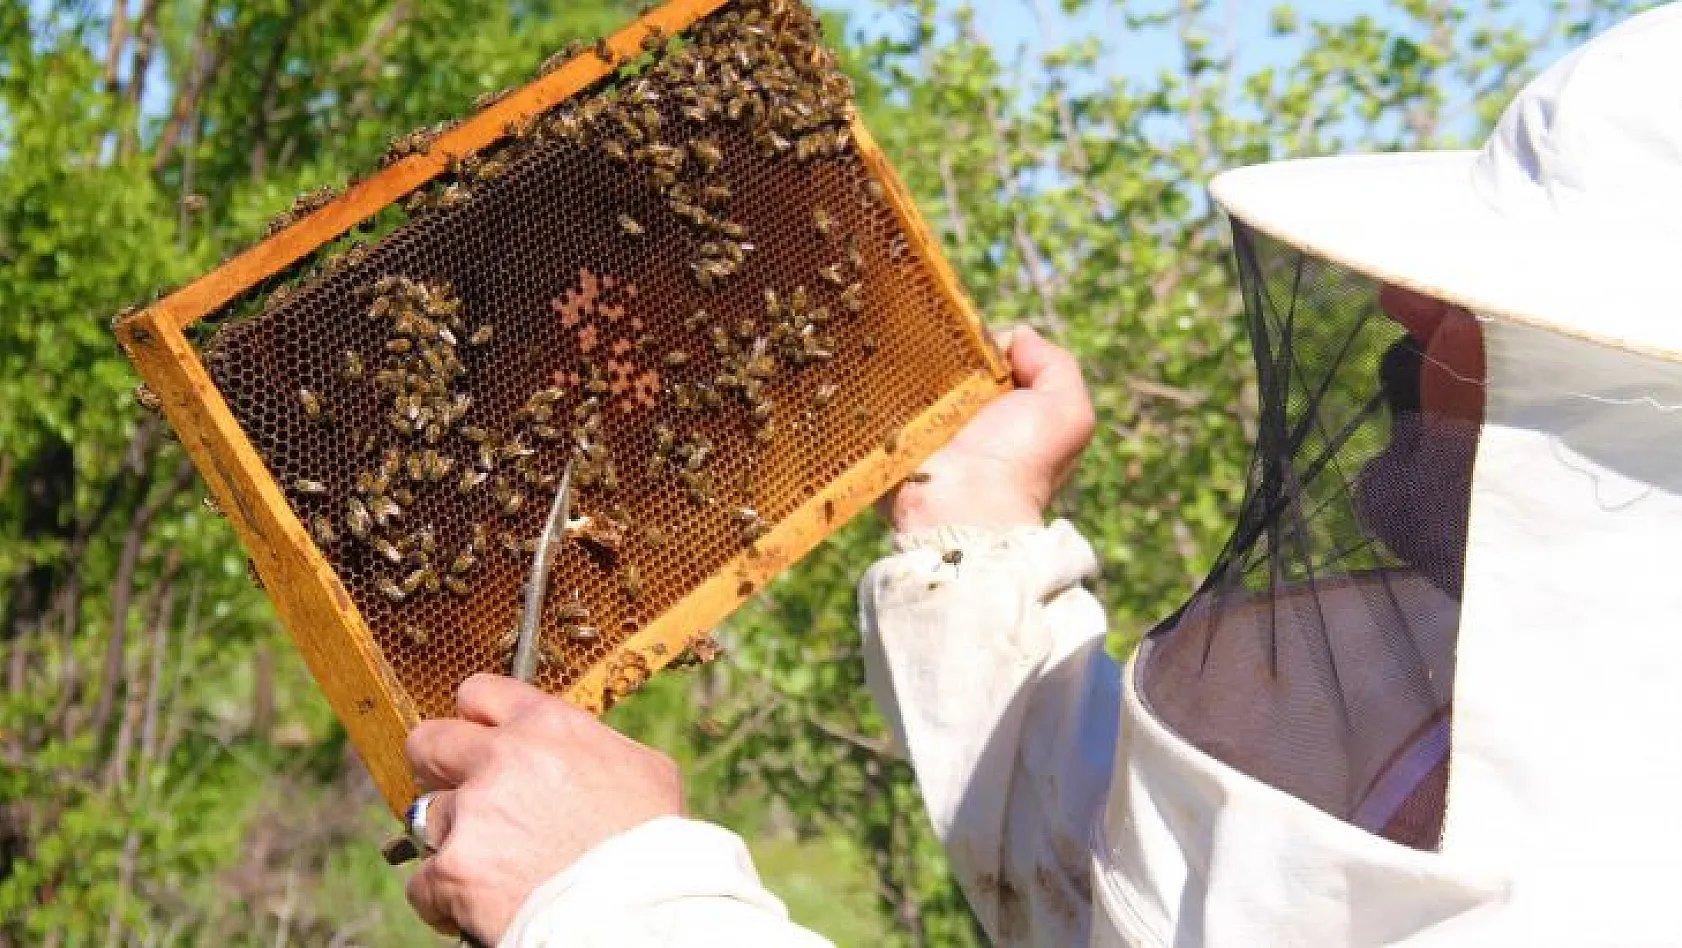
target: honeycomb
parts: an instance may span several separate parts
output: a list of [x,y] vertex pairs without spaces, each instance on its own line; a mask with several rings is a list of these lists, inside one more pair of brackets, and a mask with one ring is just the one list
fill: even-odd
[[[851,467],[897,441],[897,431],[966,380],[991,371],[985,352],[895,211],[852,137],[850,92],[807,9],[784,0],[730,3],[674,38],[653,31],[641,56],[556,108],[517,124],[490,150],[452,158],[448,172],[402,201],[407,220],[369,244],[323,251],[304,279],[238,299],[202,348],[215,387],[350,595],[395,678],[423,717],[450,714],[455,688],[472,672],[507,671],[534,543],[568,458],[577,458],[576,524],[555,560],[543,628],[539,687],[565,693],[592,669],[607,668],[608,700],[633,690],[649,674],[648,659],[621,646],[648,621],[665,613]],[[393,158],[426,149],[429,132],[395,141]],[[293,217],[317,209],[328,196],[306,195]]]

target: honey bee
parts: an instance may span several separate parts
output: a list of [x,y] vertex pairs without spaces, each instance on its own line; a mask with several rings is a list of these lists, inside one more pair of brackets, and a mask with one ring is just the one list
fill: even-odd
[[888,432],[884,439],[883,446],[885,451],[890,454],[897,453],[900,445],[901,429],[896,428]]
[[568,111],[560,113],[550,120],[547,132],[553,137],[562,139],[577,143],[582,143],[586,135],[585,126],[576,113]]
[[450,209],[467,204],[472,198],[472,192],[467,186],[457,183],[452,183],[443,187],[437,194],[433,203],[437,209]]
[[155,414],[162,411],[162,401],[149,386],[142,384],[134,388],[133,395],[137,403],[145,409]]
[[599,37],[593,45],[592,50],[597,57],[605,64],[610,66],[614,65],[616,59],[614,51],[608,41],[605,37]]
[[458,577],[453,576],[447,576],[442,579],[442,585],[453,594],[461,598],[465,598],[471,595],[471,587],[464,581]]
[[578,644],[591,644],[600,641],[601,634],[598,628],[586,625],[573,625],[566,628],[567,637],[572,642]]
[[305,496],[322,496],[328,492],[328,488],[322,482],[301,478],[293,480],[292,487],[295,493]]
[[518,624],[509,627],[497,636],[494,644],[497,650],[505,653],[513,651],[517,646],[520,630]]
[[449,565],[449,573],[460,575],[469,572],[477,565],[478,558],[470,547],[459,552]]
[[570,624],[589,620],[591,616],[590,610],[578,597],[575,591],[571,599],[561,604],[557,609],[557,616],[563,623]]
[[832,236],[835,226],[835,220],[825,208],[815,206],[813,213],[814,228],[819,235],[827,238]]
[[556,52],[543,60],[538,67],[536,75],[540,78],[557,70],[573,57],[569,49]]
[[321,422],[324,418],[323,404],[319,396],[309,389],[300,389],[298,393],[298,399],[307,418],[314,422]]
[[627,565],[624,569],[621,576],[621,587],[627,599],[634,603],[640,600],[643,589],[642,581],[639,570],[633,565]]
[[404,553],[386,538],[376,536],[369,542],[372,549],[383,558],[393,565],[401,565],[405,559]]
[[827,282],[838,287],[846,286],[847,281],[840,264],[834,264],[823,268],[819,272],[821,278]]
[[907,476],[906,482],[910,484],[927,484],[933,480],[933,475],[926,472],[918,471]]
[[348,380],[358,380],[364,377],[365,371],[364,360],[360,352],[353,350],[346,350],[343,354],[343,362],[342,377]]
[[454,458],[441,454],[435,449],[428,449],[423,455],[423,465],[427,481],[433,483],[441,481],[452,473],[458,463]]
[[387,340],[385,344],[385,348],[387,352],[400,355],[409,353],[414,349],[413,341],[404,337],[395,337]]
[[847,239],[846,260],[856,274],[864,270],[864,262],[862,253],[859,247],[856,235],[850,233]]
[[690,641],[688,650],[700,663],[710,663],[718,659],[723,652],[723,648],[711,634],[705,633],[699,633]]
[[402,603],[408,599],[410,593],[389,579],[381,579],[378,585],[379,591],[385,598],[394,603]]
[[429,569],[423,567],[412,572],[406,577],[401,586],[406,595],[411,596],[423,589],[437,584],[436,575]]
[[510,491],[501,503],[501,512],[505,517],[514,518],[523,510],[526,498],[521,491]]
[[458,483],[458,492],[465,495],[477,490],[489,476],[486,472],[465,469]]
[[390,498],[400,507],[408,507],[413,505],[415,501],[415,497],[409,488],[403,486],[399,486],[391,491]]
[[715,171],[723,164],[724,158],[722,150],[715,141],[705,140],[696,140],[689,143],[690,152],[708,173]]
[[376,524],[382,528],[386,528],[392,519],[401,519],[402,511],[400,507],[389,498],[381,496],[372,496],[368,502],[368,511],[372,516]]
[[838,392],[839,386],[834,383],[824,383],[819,385],[814,394],[814,404],[819,408],[824,408],[829,406]]
[[323,547],[335,545],[339,542],[339,537],[330,519],[323,515],[316,515],[312,521],[312,534],[318,545]]
[[959,549],[954,549],[945,552],[941,558],[943,564],[952,566],[955,568],[959,566],[964,558],[964,552]]
[[618,223],[621,230],[624,234],[633,237],[642,237],[645,233],[644,226],[627,214],[619,214]]
[[422,647],[429,645],[431,641],[431,634],[425,629],[417,625],[407,624],[402,629],[404,638],[412,645]]
[[373,520],[369,511],[363,501],[357,498],[351,498],[348,503],[346,526],[350,533],[359,540],[366,540],[373,526]]
[[225,513],[218,502],[211,496],[207,495],[201,500],[201,505],[206,512],[217,517],[225,517]]
[[510,89],[503,89],[483,93],[474,100],[473,107],[475,111],[481,111],[500,101],[510,93]]
[[667,367],[676,368],[685,366],[689,364],[691,360],[690,353],[680,350],[674,350],[666,355],[664,359],[664,363]]

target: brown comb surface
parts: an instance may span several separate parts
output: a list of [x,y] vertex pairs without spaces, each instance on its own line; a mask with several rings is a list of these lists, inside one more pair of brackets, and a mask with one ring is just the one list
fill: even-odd
[[246,318],[228,321],[204,347],[215,385],[372,631],[379,652],[421,716],[449,714],[456,685],[475,671],[506,671],[535,537],[570,452],[582,459],[574,515],[592,520],[557,556],[545,620],[539,687],[563,693],[606,664],[604,704],[641,684],[651,660],[620,648],[867,456],[900,450],[896,433],[967,381],[994,373],[971,318],[959,306],[852,140],[847,90],[804,7],[770,0],[729,5],[641,64],[518,128],[500,150],[465,163],[407,202],[414,215],[378,242],[335,259]]

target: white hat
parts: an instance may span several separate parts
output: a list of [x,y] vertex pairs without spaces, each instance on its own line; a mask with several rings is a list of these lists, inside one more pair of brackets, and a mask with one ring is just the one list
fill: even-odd
[[1562,61],[1529,86],[1511,105],[1483,150],[1386,154],[1288,161],[1231,171],[1212,182],[1213,197],[1233,216],[1258,231],[1377,279],[1459,304],[1482,315],[1670,358],[1682,358],[1682,4],[1669,4],[1628,21]]

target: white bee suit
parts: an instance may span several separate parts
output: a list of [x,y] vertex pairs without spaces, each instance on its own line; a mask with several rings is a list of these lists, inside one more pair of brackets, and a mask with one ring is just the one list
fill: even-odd
[[[1141,682],[1164,638],[1149,643],[1129,671],[1114,778],[1097,853],[1094,945],[1662,946],[1682,944],[1682,823],[1674,813],[1682,782],[1682,596],[1675,549],[1682,536],[1682,30],[1682,6],[1669,5],[1623,24],[1548,72],[1517,99],[1483,152],[1292,162],[1235,172],[1216,182],[1213,192],[1239,225],[1365,276],[1458,304],[1479,315],[1487,364],[1486,403],[1470,480],[1457,634],[1443,637],[1430,621],[1412,623],[1413,639],[1452,723],[1446,801],[1435,851],[1398,845],[1356,824],[1373,791],[1344,819],[1306,801],[1318,788],[1281,792],[1189,744],[1158,719],[1175,699],[1146,700]],[[1369,599],[1324,621],[1345,646],[1339,700],[1351,708],[1382,694],[1398,652],[1364,648],[1361,616],[1378,613]],[[1271,706],[1317,695],[1315,675],[1289,681],[1258,663],[1249,683],[1234,675],[1226,701],[1252,718],[1275,720]],[[1274,733],[1253,733],[1236,713],[1231,726],[1243,746],[1218,749],[1225,760],[1271,755],[1274,769],[1313,755]],[[1430,613],[1432,590],[1402,585],[1401,610]],[[1386,774],[1405,770],[1405,753],[1386,761]]]
[[[1640,947],[1682,942],[1682,384],[1682,5],[1671,4],[1627,21],[1547,72],[1518,97],[1483,151],[1305,160],[1236,170],[1213,183],[1214,197],[1233,219],[1263,403],[1249,493],[1231,547],[1187,607],[1157,628],[1124,670],[1104,655],[1104,609],[1081,585],[1097,568],[1092,551],[1070,524],[1003,532],[956,528],[905,537],[862,581],[860,603],[869,684],[915,768],[936,829],[981,923],[998,945],[1254,948],[1347,946]],[[505,945],[817,945],[761,886],[739,841],[715,827],[668,819],[608,842],[530,899]],[[1453,305],[1482,340],[1476,363],[1450,362],[1395,310],[1394,290]],[[1475,421],[1433,409],[1426,380],[1443,375],[1482,389]]]

